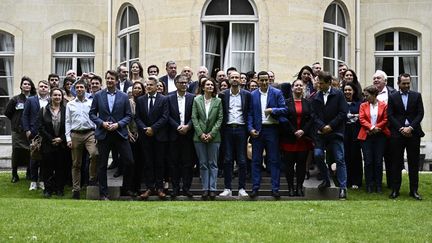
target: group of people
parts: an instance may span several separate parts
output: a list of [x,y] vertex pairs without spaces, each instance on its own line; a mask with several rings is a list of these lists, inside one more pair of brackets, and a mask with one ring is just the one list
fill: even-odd
[[[259,197],[263,161],[270,170],[272,197],[279,199],[281,167],[285,168],[289,196],[304,196],[303,182],[309,175],[309,168],[313,163],[318,166],[322,181],[318,188],[324,190],[331,185],[331,175],[334,171],[335,183],[339,188],[339,199],[347,198],[347,186],[357,190],[362,184],[364,171],[367,192],[382,192],[383,157],[385,160],[387,184],[392,190],[390,198],[398,198],[400,189],[405,147],[407,151],[411,196],[421,201],[418,191],[418,168],[420,149],[420,138],[424,135],[420,124],[424,114],[421,94],[410,89],[411,78],[409,74],[401,74],[398,79],[399,92],[386,85],[387,75],[379,70],[373,75],[373,84],[362,90],[355,71],[342,64],[339,68],[339,77],[334,77],[328,72],[322,71],[319,63],[302,67],[293,82],[275,82],[275,74],[271,71],[240,73],[233,67],[226,71],[217,70],[213,79],[205,66],[199,67],[196,81],[192,81],[193,73],[191,67],[184,67],[178,76],[175,61],[167,61],[166,75],[159,78],[159,67],[151,64],[147,69],[148,78],[144,79],[142,65],[138,62],[132,63],[130,70],[124,65],[105,73],[105,89],[101,77],[93,73],[83,74],[79,80],[73,70],[68,71],[61,90],[58,75],[50,74],[47,81],[39,81],[37,89],[29,77],[23,77],[21,81],[21,93],[10,100],[5,113],[12,120],[12,182],[18,182],[17,166],[23,161],[30,161],[29,171],[30,191],[42,187],[45,198],[55,194],[62,196],[68,179],[72,182],[73,198],[80,199],[81,184],[98,185],[101,200],[108,200],[107,171],[110,151],[114,162],[119,167],[114,176],[123,175],[122,195],[145,199],[154,194],[161,199],[167,198],[166,183],[171,182],[171,197],[175,198],[181,194],[192,198],[191,188],[194,166],[199,168],[204,200],[217,197],[217,176],[223,172],[224,188],[219,197],[233,197],[232,183],[234,164],[238,167],[238,197]],[[38,134],[42,139],[42,159],[29,159],[28,144]],[[246,192],[246,179],[248,172],[247,143],[251,144],[251,192]],[[145,190],[141,191],[141,182],[145,183]]]

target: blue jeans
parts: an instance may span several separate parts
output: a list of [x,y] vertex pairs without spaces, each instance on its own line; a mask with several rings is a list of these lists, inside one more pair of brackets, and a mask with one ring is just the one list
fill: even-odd
[[206,191],[215,191],[217,190],[216,186],[218,169],[217,165],[219,149],[220,143],[207,143],[195,142],[195,147],[198,158],[200,165],[200,172],[203,190]]
[[261,167],[263,159],[263,152],[265,148],[268,164],[270,167],[271,174],[272,192],[279,192],[280,180],[280,166],[279,145],[279,141],[278,128],[275,124],[275,126],[263,126],[257,138],[251,138],[252,148],[252,180],[253,184],[252,189],[254,191],[258,191],[260,187],[261,177]]
[[235,159],[239,167],[239,184],[238,189],[245,189],[246,173],[246,160],[247,138],[247,129],[243,126],[238,127],[227,127],[223,129],[224,137],[223,141],[225,148],[224,171],[224,183],[226,189],[232,189],[232,179],[233,163]]
[[330,181],[328,168],[324,160],[324,151],[330,150],[335,160],[337,167],[337,178],[339,182],[340,189],[346,189],[347,185],[347,177],[345,161],[344,152],[344,147],[343,138],[338,136],[334,136],[330,135],[331,136],[318,136],[316,140],[316,145],[314,151],[315,162],[319,168],[324,180]]
[[383,158],[385,149],[386,141],[386,137],[382,134],[378,134],[376,135],[368,136],[366,140],[362,142],[362,148],[364,160],[364,166],[366,186],[373,186],[380,187],[382,186],[383,162]]

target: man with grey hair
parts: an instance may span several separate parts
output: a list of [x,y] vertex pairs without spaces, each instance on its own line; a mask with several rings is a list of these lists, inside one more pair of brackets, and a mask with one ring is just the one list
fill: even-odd
[[199,86],[198,82],[199,82],[201,78],[209,76],[208,75],[208,70],[205,66],[201,66],[198,68],[197,77],[197,81],[191,82],[188,87],[187,90],[187,92],[195,94]]
[[168,89],[168,93],[174,91],[176,91],[176,88],[174,80],[177,74],[177,66],[175,61],[168,61],[166,64],[166,69],[167,75],[163,76],[159,79],[159,81],[164,82],[167,89]]

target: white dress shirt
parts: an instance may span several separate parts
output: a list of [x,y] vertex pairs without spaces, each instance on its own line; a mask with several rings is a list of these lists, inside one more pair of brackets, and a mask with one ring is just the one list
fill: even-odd
[[240,91],[235,95],[230,91],[229,107],[228,112],[228,119],[227,124],[237,124],[244,125],[245,123],[243,118],[242,103],[240,92]]
[[89,117],[89,112],[91,107],[92,101],[91,99],[85,98],[81,102],[77,97],[75,99],[67,103],[66,107],[65,122],[66,138],[67,142],[71,141],[70,134],[72,130],[82,130],[95,129],[95,125]]
[[180,121],[180,125],[185,125],[185,105],[186,107],[185,95],[181,96],[177,92],[177,99],[179,111]]

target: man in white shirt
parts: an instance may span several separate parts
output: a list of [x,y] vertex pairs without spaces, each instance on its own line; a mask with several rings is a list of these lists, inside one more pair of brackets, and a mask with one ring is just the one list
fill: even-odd
[[168,61],[166,64],[166,69],[167,75],[163,76],[159,79],[159,81],[164,82],[168,90],[168,93],[175,91],[177,89],[175,85],[174,80],[177,74],[177,66],[175,61]]

